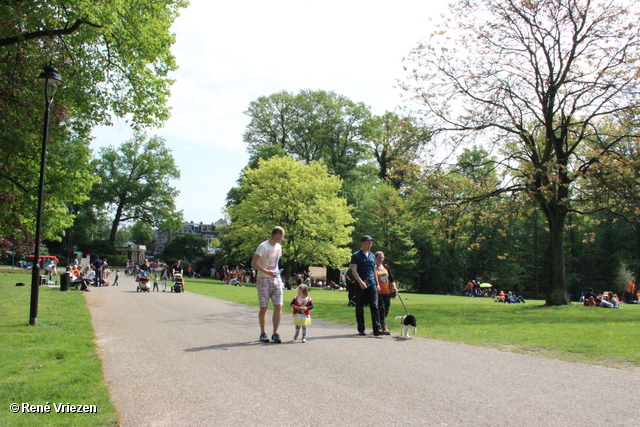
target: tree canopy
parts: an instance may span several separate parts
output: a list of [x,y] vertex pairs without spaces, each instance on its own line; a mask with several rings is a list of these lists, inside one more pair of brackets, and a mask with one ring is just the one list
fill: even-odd
[[[524,191],[543,213],[549,230],[547,304],[554,305],[567,303],[563,233],[567,216],[572,210],[572,186],[621,141],[637,134],[634,127],[621,126],[617,132],[604,131],[600,124],[604,119],[627,123],[627,115],[637,110],[640,100],[638,88],[639,43],[637,3],[581,0],[561,1],[473,0],[457,2],[451,6],[451,20],[441,20],[440,27],[423,43],[413,50],[407,59],[408,78],[402,84],[420,112],[432,125],[438,140],[455,148],[464,143],[482,140],[492,153],[502,153],[498,163],[509,172],[496,194],[503,192]],[[578,152],[586,143],[595,144],[596,149]]]
[[260,97],[255,101],[251,102],[245,114],[251,118],[244,135],[244,140],[251,154],[255,154],[266,146],[279,146],[289,155],[305,164],[315,161],[324,161],[330,173],[335,174],[344,179],[350,177],[352,172],[368,153],[365,137],[367,121],[371,116],[369,107],[362,103],[356,103],[344,96],[330,91],[320,91],[303,90],[296,94],[284,91],[267,96]]
[[92,160],[92,170],[102,180],[92,188],[91,204],[104,214],[113,215],[109,241],[115,242],[117,230],[121,222],[134,221],[142,221],[152,226],[161,226],[165,223],[173,223],[182,219],[182,211],[176,211],[175,200],[179,191],[171,185],[170,180],[179,178],[180,174],[170,150],[166,146],[162,137],[155,136],[148,138],[145,134],[136,133],[132,139],[125,142],[118,148],[112,146],[101,148],[96,159]]
[[179,235],[169,242],[163,249],[162,255],[165,259],[175,261],[179,260],[184,261],[184,264],[193,263],[204,257],[207,246],[206,240],[193,234],[188,233]]
[[328,174],[326,166],[314,161],[306,165],[301,164],[289,157],[274,157],[269,160],[259,160],[259,168],[246,170],[240,186],[246,190],[240,203],[228,206],[227,211],[232,221],[223,237],[230,243],[232,253],[239,259],[246,261],[251,258],[257,246],[269,237],[272,227],[276,225],[283,226],[287,234],[283,245],[283,264],[289,267],[293,266],[320,265],[334,267],[340,267],[349,260],[350,251],[346,246],[351,242],[352,220],[345,199],[338,197],[341,186],[340,178]]
[[43,238],[58,239],[73,220],[68,207],[85,201],[94,182],[87,167],[90,156],[90,131],[97,124],[109,124],[114,116],[125,118],[135,126],[154,126],[162,124],[169,116],[168,100],[173,79],[168,74],[177,67],[170,49],[175,39],[170,28],[180,9],[188,4],[183,0],[146,1],[138,0],[88,2],[82,0],[26,0],[0,2],[0,199],[3,203],[3,211],[0,215],[0,246],[17,249],[32,239],[35,219],[44,105],[43,89],[35,81],[45,64],[53,62],[68,85],[57,92],[51,110],[43,221]]

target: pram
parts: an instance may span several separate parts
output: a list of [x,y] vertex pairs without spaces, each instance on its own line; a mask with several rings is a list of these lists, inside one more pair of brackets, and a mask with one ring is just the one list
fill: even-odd
[[184,283],[183,279],[182,274],[178,273],[174,273],[174,285],[171,289],[171,292],[174,292],[179,293],[184,292]]
[[140,274],[136,276],[136,282],[138,282],[136,292],[149,292],[150,290],[149,282],[150,278],[146,276]]

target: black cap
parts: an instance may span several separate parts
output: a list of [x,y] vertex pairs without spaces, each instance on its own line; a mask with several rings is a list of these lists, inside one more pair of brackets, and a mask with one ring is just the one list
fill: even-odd
[[372,237],[368,235],[364,235],[361,239],[361,242],[369,241],[373,241],[373,238]]

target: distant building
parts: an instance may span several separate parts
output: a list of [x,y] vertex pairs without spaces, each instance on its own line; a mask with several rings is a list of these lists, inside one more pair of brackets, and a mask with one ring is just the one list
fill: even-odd
[[227,223],[224,219],[220,219],[214,223],[210,224],[191,222],[183,222],[183,229],[176,233],[167,233],[159,230],[155,230],[154,237],[154,246],[156,249],[156,253],[161,253],[165,245],[171,241],[175,236],[177,234],[193,234],[202,238],[207,242],[208,253],[211,254],[215,253],[214,239],[218,238],[219,234],[218,228],[223,225],[227,225]]
[[146,245],[138,245],[132,242],[128,242],[120,247],[116,248],[117,255],[124,255],[129,260],[135,263],[140,263],[145,259],[146,249]]

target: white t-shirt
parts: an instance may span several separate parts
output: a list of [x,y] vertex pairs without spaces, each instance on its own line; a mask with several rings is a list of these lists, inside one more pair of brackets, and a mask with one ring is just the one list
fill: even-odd
[[[281,255],[281,245],[277,242],[275,246],[270,244],[269,241],[264,241],[256,249],[255,253],[261,257],[258,262],[258,265],[264,269],[274,271],[278,271],[278,265],[279,259]],[[258,269],[257,277],[270,277]]]

